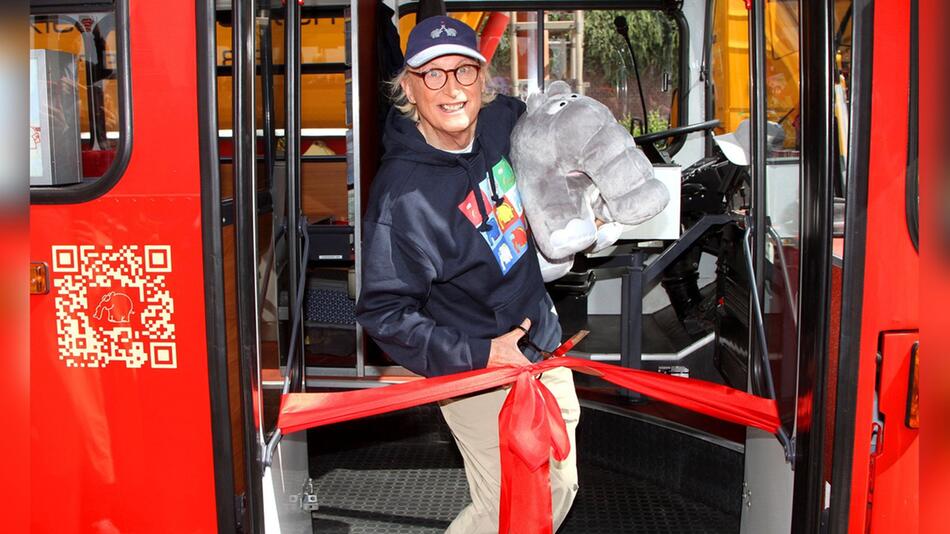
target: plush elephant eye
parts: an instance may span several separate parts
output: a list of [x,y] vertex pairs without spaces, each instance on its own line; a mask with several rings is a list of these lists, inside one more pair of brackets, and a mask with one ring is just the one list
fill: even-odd
[[552,115],[557,113],[568,103],[562,100],[557,103],[556,107],[553,105],[546,108],[546,113]]
[[571,98],[578,98],[579,95],[575,94],[573,94],[572,93]]

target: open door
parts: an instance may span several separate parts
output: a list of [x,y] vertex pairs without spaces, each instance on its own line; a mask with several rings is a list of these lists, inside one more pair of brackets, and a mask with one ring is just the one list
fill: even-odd
[[[261,5],[253,0],[236,0],[229,6],[216,5],[217,11],[210,10],[204,21],[218,36],[216,55],[207,59],[204,72],[217,89],[217,102],[208,94],[210,120],[215,169],[211,173],[219,176],[216,194],[219,199],[222,294],[224,313],[221,323],[226,334],[231,419],[235,429],[232,445],[235,462],[237,512],[245,532],[311,532],[306,433],[300,433],[278,441],[272,437],[282,392],[303,390],[300,305],[283,304],[284,322],[278,302],[281,292],[298,303],[305,266],[306,241],[299,209],[299,90],[300,5],[293,3],[281,13],[288,29],[283,35],[287,47],[275,47],[273,40],[274,14],[269,4]],[[277,123],[274,49],[292,50],[284,65],[284,125]],[[220,128],[221,112],[230,106],[230,129]],[[287,131],[283,151],[278,151],[278,125]]]
[[[729,5],[729,19],[744,11],[748,19],[749,65],[751,84],[748,152],[751,177],[751,206],[739,244],[746,249],[747,269],[740,265],[731,272],[748,275],[744,280],[750,289],[747,315],[737,314],[740,320],[748,317],[748,379],[751,392],[776,399],[783,428],[778,438],[749,429],[746,437],[742,532],[816,532],[823,505],[822,452],[825,440],[825,403],[830,319],[830,291],[833,181],[837,170],[833,118],[832,80],[834,4],[816,6],[772,0],[758,0],[747,9],[739,1]],[[741,275],[735,287],[743,286]]]

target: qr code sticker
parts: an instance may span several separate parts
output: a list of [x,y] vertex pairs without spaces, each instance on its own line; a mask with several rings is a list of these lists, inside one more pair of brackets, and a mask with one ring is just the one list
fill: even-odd
[[50,271],[52,286],[55,291],[56,323],[59,357],[67,367],[102,368],[114,363],[130,368],[152,367],[161,369],[178,368],[174,316],[174,303],[167,285],[166,277],[172,270],[171,247],[166,245],[78,246],[52,246],[52,267]]

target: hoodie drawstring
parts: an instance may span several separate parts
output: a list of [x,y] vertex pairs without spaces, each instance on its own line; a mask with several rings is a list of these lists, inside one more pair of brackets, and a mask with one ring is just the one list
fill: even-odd
[[[493,175],[491,169],[486,171],[486,179],[488,180],[491,191],[491,199],[493,203],[495,208],[500,207],[504,201],[504,197],[499,195],[497,189],[497,185]],[[476,141],[480,141],[480,140],[476,135]],[[484,158],[484,154],[480,157]]]
[[491,173],[491,171],[486,171],[486,179],[488,179],[490,187],[492,193],[491,198],[496,208],[501,206],[504,201],[504,197],[500,197],[497,192],[497,187],[494,178]]

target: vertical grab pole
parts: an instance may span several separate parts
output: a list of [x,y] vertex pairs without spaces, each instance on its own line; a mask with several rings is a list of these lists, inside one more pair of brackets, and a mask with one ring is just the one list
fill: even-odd
[[244,425],[245,474],[247,482],[247,531],[260,533],[263,528],[262,487],[263,468],[262,464],[263,446],[260,362],[260,331],[258,319],[258,253],[256,175],[255,81],[255,25],[254,0],[234,0],[232,4],[232,46],[234,58],[233,79],[233,111],[235,239],[238,336],[242,409]]
[[[758,302],[765,302],[764,283],[765,256],[764,251],[766,220],[766,143],[767,99],[765,83],[765,0],[752,0],[752,6],[749,12],[750,74],[751,103],[750,124],[750,155],[752,187],[752,259],[754,271],[757,275],[752,290],[756,292]],[[766,385],[762,383],[763,371],[760,366],[769,365],[769,357],[754,333],[754,329],[750,329],[749,342],[752,348],[749,365],[753,392],[761,395],[766,394]],[[756,353],[762,357],[756,358]]]
[[[288,295],[297,296],[301,265],[300,230],[307,231],[298,227],[301,216],[301,126],[300,122],[301,110],[300,98],[301,66],[300,31],[301,13],[300,4],[295,0],[291,0],[286,3],[285,30],[285,140],[287,205],[286,210],[288,223],[287,228],[288,258]],[[296,380],[291,381],[291,391],[301,391],[305,382],[305,372],[306,366],[303,349],[303,335],[299,335],[293,346],[288,346],[288,362],[293,362],[295,369],[287,368],[286,373],[291,376],[296,372]],[[289,320],[293,325],[302,311],[295,306],[295,299],[291,298]],[[300,329],[304,329],[301,318]]]
[[[644,283],[644,252],[636,251],[630,256],[629,263],[625,268],[621,278],[622,289],[621,304],[621,366],[630,369],[642,369],[642,307]],[[643,400],[639,392],[624,389],[624,396],[631,402],[639,402]]]
[[[361,289],[362,263],[362,249],[360,245],[362,236],[362,226],[359,222],[362,216],[362,208],[364,199],[363,180],[361,169],[362,148],[361,87],[364,82],[361,72],[361,51],[359,35],[360,25],[359,2],[350,2],[350,6],[344,10],[349,22],[349,30],[346,35],[349,40],[347,44],[348,48],[350,91],[350,142],[347,148],[348,152],[349,173],[354,190],[353,224],[354,228],[356,289],[359,296]],[[367,339],[361,325],[356,323],[356,376],[361,377],[365,376]],[[367,27],[373,27],[368,22]]]
[[[263,148],[267,183],[267,187],[271,192],[271,196],[275,199],[275,187],[273,182],[276,151],[274,133],[275,127],[274,123],[276,119],[274,106],[273,77],[273,55],[271,21],[271,10],[269,6],[261,6],[261,15],[267,24],[262,25],[260,41],[261,47],[261,85],[263,104],[262,108],[263,136]],[[276,234],[276,227],[273,233]],[[276,225],[280,221],[275,221]]]

